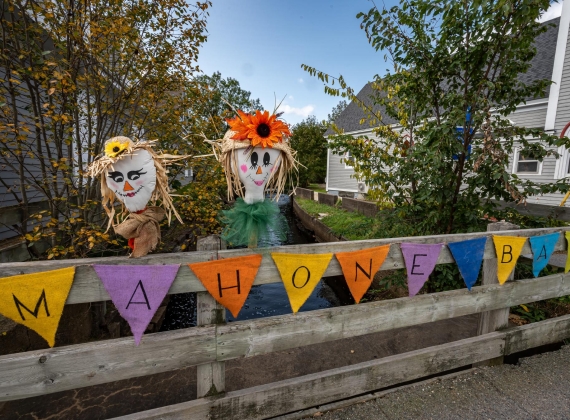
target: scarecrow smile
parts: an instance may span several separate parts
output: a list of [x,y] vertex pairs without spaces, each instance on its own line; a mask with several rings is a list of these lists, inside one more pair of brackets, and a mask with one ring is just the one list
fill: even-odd
[[115,193],[120,196],[124,198],[131,198],[133,197],[144,188],[141,185],[136,191],[122,192],[117,191],[119,190],[115,190]]

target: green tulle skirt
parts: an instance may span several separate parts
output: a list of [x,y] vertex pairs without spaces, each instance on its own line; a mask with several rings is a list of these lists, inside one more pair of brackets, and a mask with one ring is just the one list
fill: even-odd
[[247,204],[242,198],[238,198],[233,208],[226,211],[222,211],[221,221],[224,226],[222,233],[222,238],[232,245],[248,245],[257,246],[273,239],[277,239],[282,240],[286,239],[286,221],[275,202],[268,199],[252,204]]

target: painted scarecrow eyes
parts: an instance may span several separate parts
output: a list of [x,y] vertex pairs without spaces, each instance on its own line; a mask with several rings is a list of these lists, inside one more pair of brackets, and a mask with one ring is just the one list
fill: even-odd
[[266,167],[270,165],[270,156],[268,152],[265,152],[264,156],[263,157],[263,165]]
[[141,175],[148,173],[146,172],[142,172],[143,168],[139,170],[133,171],[129,171],[127,175],[128,179],[131,180],[135,180],[139,179]]
[[122,173],[117,171],[116,171],[108,173],[110,174],[107,175],[114,180],[112,181],[118,182],[122,182],[124,181],[124,177]]
[[[143,172],[142,173],[143,169],[139,169],[141,170],[129,171],[127,174],[128,179],[133,181],[139,179],[141,175],[145,174],[148,172]],[[124,180],[124,174],[118,171],[114,171],[109,173],[108,176],[114,180],[112,181],[119,182],[123,182]]]
[[253,165],[249,168],[251,169],[253,169],[257,168],[258,164],[258,157],[259,159],[257,152],[253,152],[250,159],[251,159],[251,164]]

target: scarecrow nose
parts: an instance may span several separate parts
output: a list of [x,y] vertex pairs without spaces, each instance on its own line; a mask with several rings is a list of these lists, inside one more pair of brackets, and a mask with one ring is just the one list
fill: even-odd
[[258,166],[258,168],[256,174],[262,174],[261,166]]
[[124,191],[132,191],[135,189],[127,182],[129,181],[126,181],[124,187]]

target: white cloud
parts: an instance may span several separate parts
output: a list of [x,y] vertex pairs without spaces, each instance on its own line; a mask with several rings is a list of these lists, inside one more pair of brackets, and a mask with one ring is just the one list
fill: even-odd
[[313,105],[308,105],[301,108],[292,107],[288,105],[283,105],[282,107],[282,111],[286,114],[291,114],[300,116],[305,118],[309,116],[314,110],[315,109]]
[[301,78],[299,78],[298,81],[299,83],[303,83],[305,81]]
[[293,101],[294,99],[293,95],[289,95],[288,98],[289,99]]
[[540,22],[544,22],[561,16],[563,3],[561,0],[560,2],[556,3],[552,3],[547,11],[544,12],[542,16],[537,20]]

